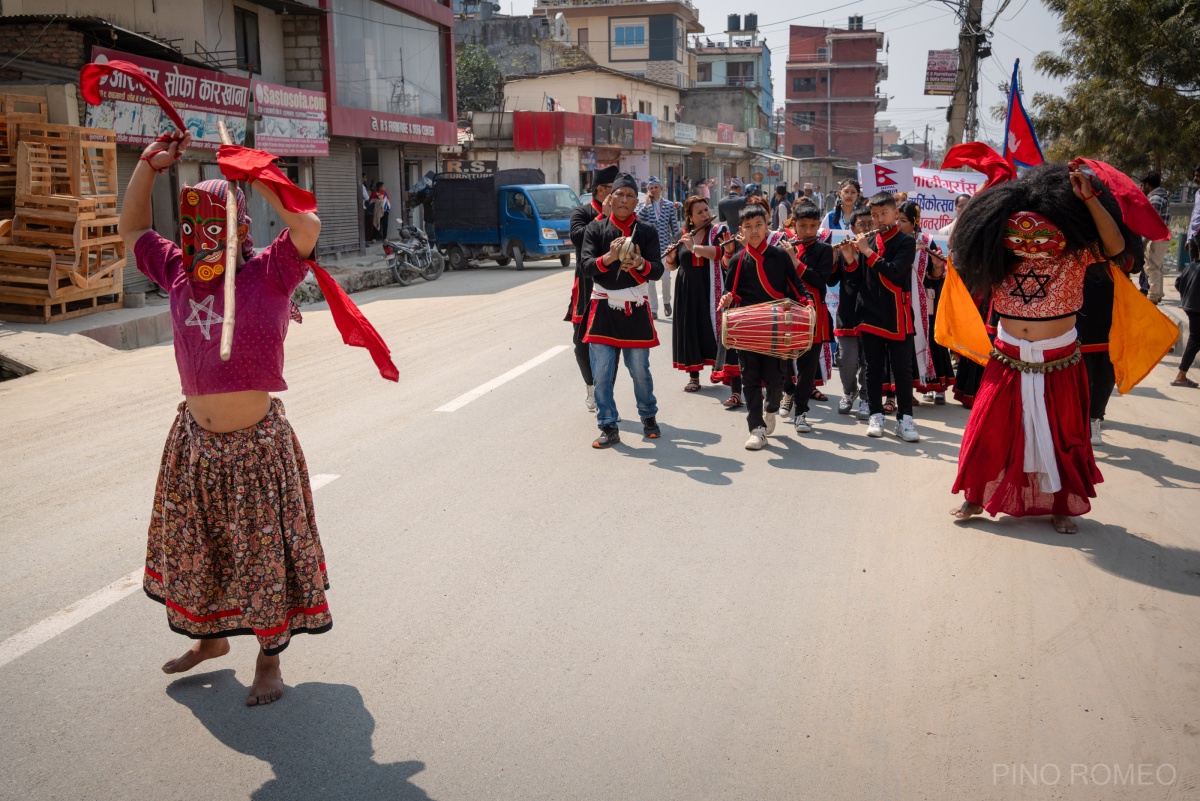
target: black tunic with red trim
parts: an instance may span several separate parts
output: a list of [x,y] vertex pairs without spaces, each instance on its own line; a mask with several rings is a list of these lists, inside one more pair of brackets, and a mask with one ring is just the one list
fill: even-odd
[[[611,217],[591,221],[584,231],[581,262],[583,273],[596,285],[589,288],[589,299],[593,289],[599,291],[639,288],[648,281],[660,279],[664,273],[657,233],[654,228],[631,215],[625,222]],[[602,344],[622,348],[647,348],[659,345],[648,302],[624,304],[623,308],[614,309],[605,298],[591,298],[583,341],[590,344]],[[619,264],[603,265],[602,257],[608,253],[612,241],[622,236],[632,236],[644,262],[638,272],[621,270]]]
[[583,322],[588,312],[592,287],[592,278],[583,271],[583,262],[582,251],[584,232],[587,226],[594,220],[603,219],[601,204],[592,199],[589,203],[578,206],[572,213],[570,220],[570,237],[576,249],[575,274],[570,304],[564,320],[577,324]]
[[836,283],[838,271],[833,258],[833,247],[817,239],[807,244],[795,242],[801,263],[798,272],[800,279],[814,301],[816,316],[816,324],[813,341],[814,345],[833,341],[833,322],[825,302],[827,289],[830,284]]
[[866,268],[865,257],[860,254],[848,266],[845,261],[839,248],[834,255],[835,268],[839,281],[839,303],[835,323],[834,334],[839,337],[859,335],[859,327],[862,321],[862,313],[858,300],[861,287],[863,273]]
[[847,265],[847,271],[858,271],[861,277],[858,301],[862,321],[858,327],[859,333],[868,333],[892,340],[901,340],[914,333],[910,299],[911,293],[911,275],[916,252],[915,239],[894,227],[888,231],[877,235],[872,254],[857,265]]
[[768,245],[764,242],[757,247],[747,245],[733,254],[730,261],[730,268],[726,275],[726,291],[733,295],[731,307],[749,306],[786,298],[798,301],[811,296],[787,253],[782,249]]
[[1106,260],[1088,266],[1085,274],[1083,288],[1083,303],[1076,317],[1076,327],[1082,344],[1081,351],[1085,353],[1105,352],[1109,350],[1109,333],[1112,323],[1115,288]]

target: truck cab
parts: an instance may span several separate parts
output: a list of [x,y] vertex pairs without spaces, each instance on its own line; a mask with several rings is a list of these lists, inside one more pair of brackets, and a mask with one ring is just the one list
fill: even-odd
[[524,259],[559,258],[564,266],[568,266],[574,248],[570,239],[569,226],[571,213],[578,205],[578,199],[570,188],[564,185],[513,185],[501,187],[499,194],[502,251],[501,258],[521,259],[521,267]]

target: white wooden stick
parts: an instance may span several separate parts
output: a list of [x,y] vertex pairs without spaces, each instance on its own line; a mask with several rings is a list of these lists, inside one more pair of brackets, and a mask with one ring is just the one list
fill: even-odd
[[[226,202],[226,223],[225,227],[226,241],[224,293],[224,306],[220,348],[220,358],[224,361],[230,360],[235,322],[235,280],[239,250],[238,235],[237,186],[235,182],[228,180]],[[233,144],[223,120],[218,120],[218,131],[223,144]]]

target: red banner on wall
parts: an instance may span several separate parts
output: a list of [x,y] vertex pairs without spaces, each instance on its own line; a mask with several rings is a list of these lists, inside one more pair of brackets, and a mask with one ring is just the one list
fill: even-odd
[[[250,80],[219,72],[147,58],[101,47],[92,47],[93,63],[105,63],[110,60],[123,60],[137,65],[157,83],[178,110],[193,137],[192,147],[215,151],[221,144],[216,122],[223,119],[235,144],[244,144]],[[113,73],[100,80],[101,105],[87,105],[87,126],[115,130],[118,144],[142,145],[150,143],[160,134],[174,129],[174,125],[139,83],[120,73]]]
[[733,142],[734,127],[731,124],[717,123],[718,142],[722,144],[732,144]]

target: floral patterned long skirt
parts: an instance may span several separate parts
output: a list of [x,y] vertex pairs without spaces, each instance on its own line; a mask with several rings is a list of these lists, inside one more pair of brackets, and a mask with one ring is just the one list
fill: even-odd
[[293,633],[320,633],[331,629],[332,621],[325,593],[328,586],[324,556],[315,521],[309,476],[301,447],[285,416],[282,402],[275,397],[268,415],[253,427],[229,433],[213,433],[200,427],[182,402],[167,440],[160,469],[149,530],[144,585],[145,594],[166,606],[170,629],[198,640],[253,633],[268,656],[285,650]]

